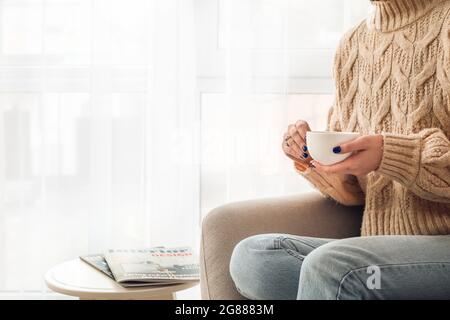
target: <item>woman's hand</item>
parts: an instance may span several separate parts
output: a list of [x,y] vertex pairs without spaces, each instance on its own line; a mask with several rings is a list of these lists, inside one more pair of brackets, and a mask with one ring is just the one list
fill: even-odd
[[302,120],[299,120],[294,124],[289,125],[287,131],[284,135],[282,146],[283,151],[288,157],[296,162],[301,163],[308,165],[311,160],[312,160],[307,151],[306,142],[306,132],[311,130],[307,122]]
[[377,169],[380,165],[383,153],[382,149],[383,143],[383,137],[379,134],[374,135],[369,135],[363,136],[349,142],[336,146],[332,151],[336,153],[342,153],[355,152],[350,157],[334,165],[322,165],[318,162],[313,160],[311,164],[315,167],[317,171],[324,173],[339,174],[349,174],[357,176],[363,176]]

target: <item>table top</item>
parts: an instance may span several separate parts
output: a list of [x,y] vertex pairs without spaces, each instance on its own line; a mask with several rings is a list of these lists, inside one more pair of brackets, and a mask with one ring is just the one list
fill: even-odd
[[49,270],[45,276],[45,280],[48,287],[53,291],[64,294],[84,298],[88,297],[90,298],[98,296],[101,299],[138,299],[147,297],[153,295],[169,294],[195,286],[199,282],[192,282],[181,284],[177,284],[165,286],[151,286],[132,288],[124,288],[106,275],[79,259],[75,259],[57,265]]

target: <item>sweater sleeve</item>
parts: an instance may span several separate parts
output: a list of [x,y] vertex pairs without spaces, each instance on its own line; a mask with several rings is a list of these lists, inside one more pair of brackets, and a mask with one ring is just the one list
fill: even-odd
[[424,199],[436,202],[450,203],[450,143],[448,138],[440,129],[434,128],[429,129],[425,129],[416,134],[410,135],[405,135],[386,133],[382,133],[383,137],[383,154],[381,164],[377,171],[381,174],[386,176],[402,184],[418,196]]

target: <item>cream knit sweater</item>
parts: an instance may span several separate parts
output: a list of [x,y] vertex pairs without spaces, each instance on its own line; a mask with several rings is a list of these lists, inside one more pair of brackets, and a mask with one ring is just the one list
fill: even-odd
[[382,1],[371,1],[374,10],[371,17],[347,33],[341,41],[335,57],[334,74],[336,86],[336,100],[329,113],[328,130],[339,131],[356,131],[365,134],[382,133],[384,138],[382,159],[380,167],[366,176],[357,177],[348,175],[326,175],[310,169],[303,172],[296,166],[299,172],[324,194],[345,205],[365,204],[361,235],[421,235],[450,234],[450,4],[450,0],[386,0]]

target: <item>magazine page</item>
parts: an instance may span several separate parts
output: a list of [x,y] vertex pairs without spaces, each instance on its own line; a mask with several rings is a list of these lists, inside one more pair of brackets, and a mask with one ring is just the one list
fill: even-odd
[[111,249],[105,254],[105,258],[117,282],[122,283],[127,282],[131,283],[142,282],[153,282],[165,284],[170,283],[178,283],[191,281],[195,281],[199,279],[199,266],[197,258],[193,254],[189,247],[165,248],[157,247],[159,248],[153,248],[136,250],[132,249]]

